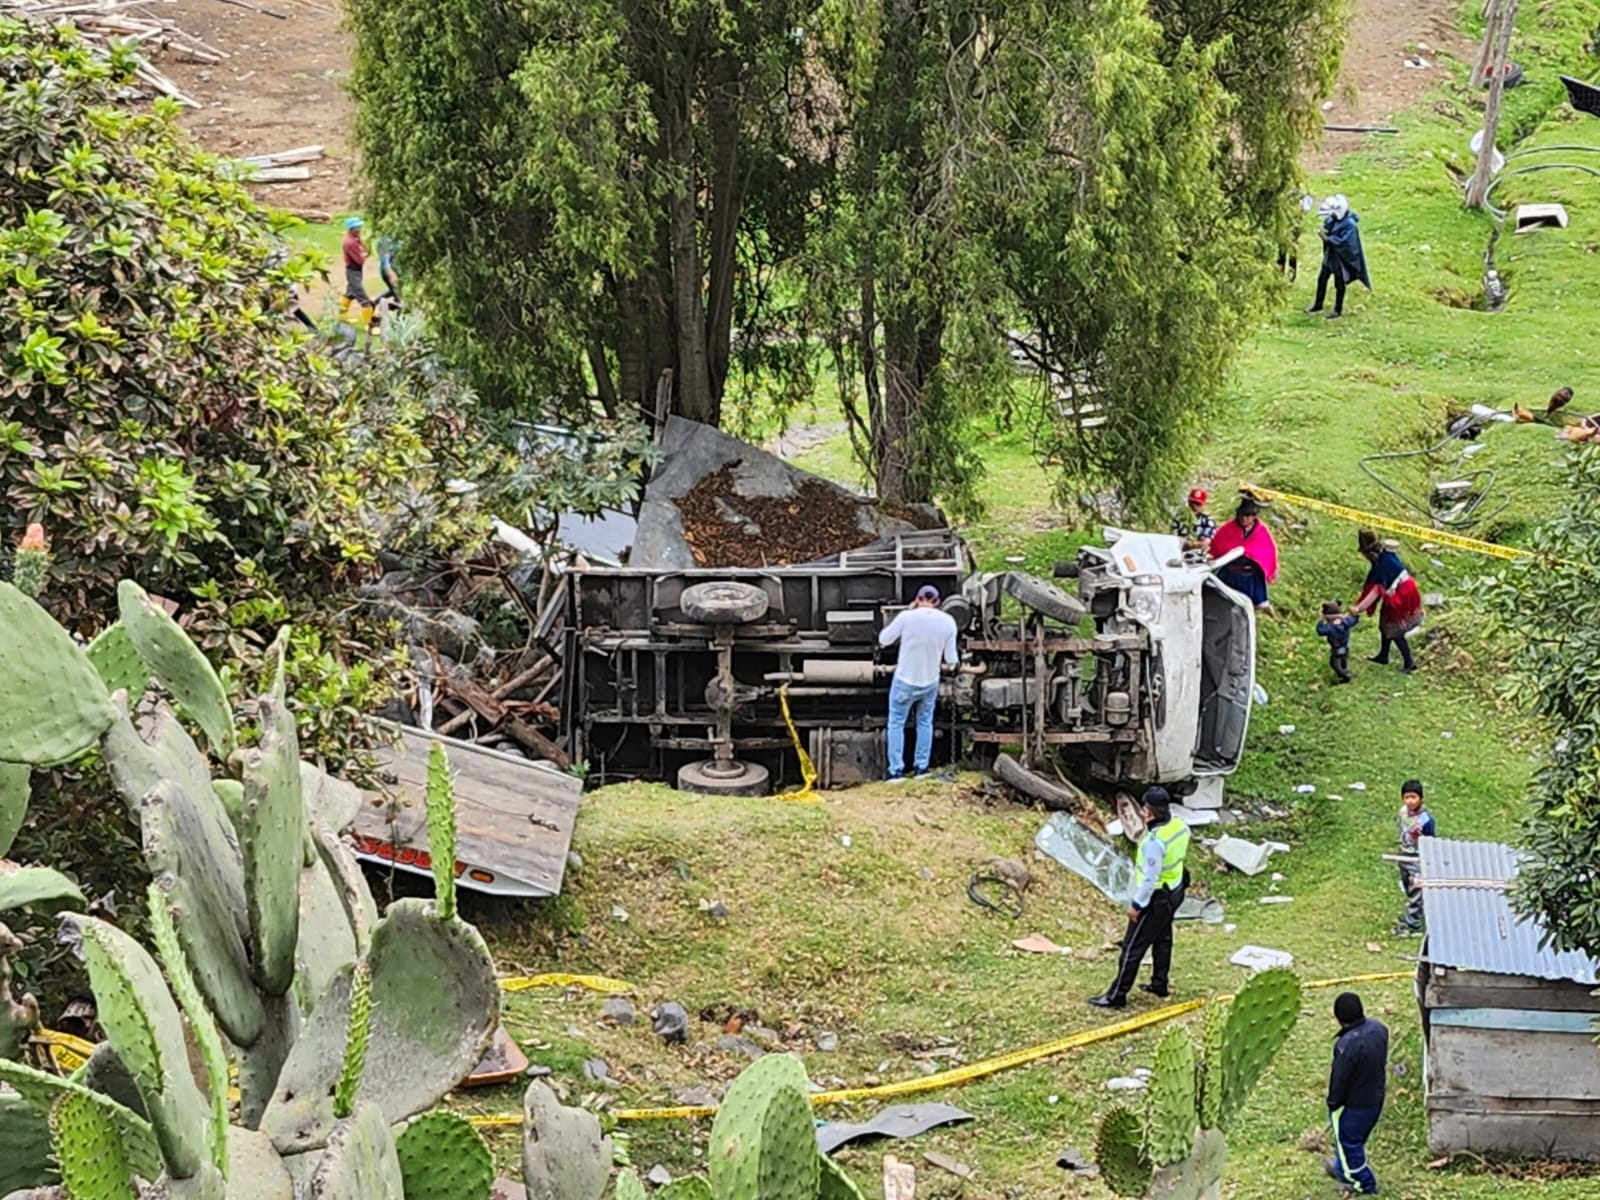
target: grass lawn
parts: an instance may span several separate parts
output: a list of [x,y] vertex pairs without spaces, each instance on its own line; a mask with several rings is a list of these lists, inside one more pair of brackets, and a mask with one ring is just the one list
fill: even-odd
[[[507,1024],[575,1098],[607,1093],[584,1078],[583,1059],[604,1057],[619,1084],[614,1105],[670,1105],[679,1089],[729,1080],[743,1061],[715,1047],[721,1024],[695,1021],[687,1048],[663,1048],[644,1015],[659,1000],[677,999],[691,1012],[752,1009],[802,1055],[814,1080],[829,1087],[905,1079],[1105,1024],[1082,1000],[1108,981],[1122,914],[1086,885],[1030,851],[1041,815],[991,795],[976,775],[955,782],[857,788],[812,803],[691,799],[661,787],[612,787],[586,796],[576,846],[585,861],[556,902],[474,913],[510,972],[593,971],[634,980],[641,1023],[614,1030],[598,1024],[599,996],[524,992],[509,999]],[[1302,314],[1317,266],[1309,219],[1300,279],[1245,352],[1197,474],[1225,504],[1240,479],[1412,520],[1407,509],[1359,468],[1363,454],[1425,445],[1442,437],[1447,412],[1477,402],[1538,408],[1558,385],[1575,388],[1574,410],[1592,412],[1600,384],[1594,305],[1600,181],[1570,169],[1519,176],[1496,195],[1500,203],[1556,199],[1568,205],[1572,227],[1500,239],[1495,256],[1511,302],[1495,315],[1456,305],[1478,293],[1490,221],[1464,212],[1446,164],[1466,168],[1476,98],[1456,86],[1311,188],[1345,193],[1359,214],[1376,293],[1353,292],[1340,323]],[[1250,752],[1231,789],[1286,814],[1250,832],[1293,846],[1272,862],[1284,880],[1222,874],[1201,854],[1194,873],[1223,900],[1235,929],[1180,927],[1174,976],[1180,999],[1232,989],[1242,974],[1226,960],[1245,942],[1290,950],[1304,979],[1407,969],[1418,944],[1388,936],[1401,900],[1390,863],[1400,781],[1420,776],[1445,836],[1514,838],[1524,788],[1546,734],[1496,701],[1496,656],[1475,637],[1462,594],[1490,560],[1407,541],[1401,550],[1426,592],[1443,594],[1415,677],[1365,663],[1376,632],[1357,630],[1355,685],[1333,688],[1313,628],[1321,599],[1352,599],[1364,573],[1352,525],[1277,507],[1267,512],[1284,552],[1274,616],[1264,621],[1259,671],[1271,702],[1254,715]],[[880,1195],[879,1156],[940,1150],[977,1168],[970,1182],[921,1166],[919,1197],[1105,1196],[1104,1188],[1053,1166],[1064,1148],[1092,1149],[1096,1120],[1116,1101],[1104,1081],[1150,1062],[1159,1031],[1142,1033],[925,1097],[960,1104],[977,1118],[906,1144],[864,1144],[840,1153],[868,1196]],[[1393,1029],[1391,1102],[1370,1150],[1386,1194],[1414,1200],[1593,1197],[1600,1179],[1548,1168],[1456,1163],[1433,1169],[1425,1143],[1418,1020],[1409,980],[1362,987],[1369,1008]],[[1232,1139],[1226,1195],[1245,1200],[1333,1195],[1301,1136],[1322,1126],[1333,992],[1313,991],[1288,1048],[1250,1104]],[[1040,571],[1094,531],[1066,528],[1022,433],[997,431],[987,440],[989,516],[967,532],[987,562],[1018,554]],[[1595,6],[1562,0],[1522,8],[1517,51],[1531,82],[1508,97],[1509,120],[1533,135],[1523,146],[1600,146],[1600,123],[1552,106],[1555,69],[1588,75],[1581,50]],[[1470,533],[1513,541],[1558,503],[1563,450],[1544,426],[1496,426],[1470,468],[1442,460],[1434,479],[1471,469],[1495,471],[1498,514]],[[1023,858],[1035,873],[1022,919],[1012,922],[972,905],[964,890],[972,870],[994,854]],[[705,1120],[629,1123],[635,1164],[689,1170],[703,1157]],[[1010,941],[1035,930],[1073,948],[1066,959],[1018,953]],[[853,474],[840,439],[801,460],[836,477]],[[516,1111],[516,1088],[467,1098],[481,1112]],[[878,1103],[824,1109],[827,1119],[859,1119]],[[814,1052],[814,1033],[836,1032],[838,1051]],[[1423,471],[1390,476],[1420,497]],[[1546,159],[1600,163],[1600,157],[1566,149]],[[720,899],[730,915],[713,922],[700,903]],[[1273,890],[1294,902],[1258,905]]]

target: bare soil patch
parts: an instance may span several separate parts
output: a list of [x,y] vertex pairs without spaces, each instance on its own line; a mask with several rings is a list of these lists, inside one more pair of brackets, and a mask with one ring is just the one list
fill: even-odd
[[[1351,22],[1332,105],[1323,115],[1325,123],[1348,125],[1387,125],[1441,82],[1449,68],[1447,60],[1470,61],[1477,47],[1458,31],[1459,0],[1354,0]],[[1355,149],[1362,138],[1357,134],[1323,133],[1320,144],[1308,148],[1303,160],[1307,171],[1318,172],[1333,168],[1341,156]],[[1414,55],[1430,64],[1426,70],[1407,66],[1406,59]]]

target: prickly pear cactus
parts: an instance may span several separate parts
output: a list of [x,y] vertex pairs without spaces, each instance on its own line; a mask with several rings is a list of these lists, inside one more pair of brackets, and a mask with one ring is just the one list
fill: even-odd
[[0,859],[8,854],[16,836],[25,822],[31,795],[31,769],[27,764],[0,762]]
[[85,903],[82,893],[73,881],[51,868],[37,867],[12,868],[8,866],[0,866],[0,912],[35,906],[55,907],[70,902]]
[[254,977],[265,994],[279,997],[288,991],[294,976],[299,911],[298,884],[302,862],[300,850],[307,831],[295,721],[284,704],[264,697],[257,703],[264,730],[260,746],[245,756],[243,821],[239,839],[242,846]]
[[530,1200],[600,1200],[606,1188],[613,1159],[612,1139],[602,1136],[599,1120],[585,1109],[563,1107],[549,1087],[535,1079],[525,1092],[522,1150],[523,1182]]
[[787,1054],[771,1054],[756,1061],[732,1083],[717,1111],[710,1136],[709,1167],[711,1188],[716,1200],[787,1200],[815,1197],[820,1169],[806,1073],[798,1057]]
[[45,766],[71,761],[93,747],[115,718],[107,689],[82,651],[45,610],[10,583],[0,583],[0,686],[5,687],[9,700],[0,706],[0,761]]
[[72,917],[81,931],[86,964],[106,1037],[134,1079],[144,1099],[170,1175],[183,1179],[197,1174],[212,1152],[208,1135],[210,1107],[196,1085],[189,1067],[182,1017],[155,962],[141,946],[122,931],[94,918]]
[[102,1109],[115,1127],[133,1170],[140,1178],[155,1179],[162,1173],[162,1158],[150,1124],[120,1104],[71,1080],[41,1071],[26,1064],[0,1060],[0,1082],[10,1086],[35,1112],[48,1116],[59,1098],[67,1093],[84,1097]]
[[218,757],[226,761],[237,743],[232,711],[221,681],[214,668],[167,612],[153,601],[134,581],[123,580],[117,589],[120,621],[148,669],[187,714],[200,726]]
[[429,832],[430,860],[435,881],[437,909],[441,918],[449,920],[456,916],[454,867],[456,839],[456,821],[452,777],[443,747],[435,741],[430,748],[427,770],[426,804]]
[[355,963],[351,986],[348,1028],[342,1068],[333,1098],[333,1116],[342,1121],[354,1115],[357,1092],[364,1072],[371,1031],[372,1006],[371,999],[371,967],[365,959]]
[[1227,1146],[1225,1136],[1219,1129],[1198,1132],[1189,1153],[1180,1161],[1161,1168],[1154,1173],[1146,1195],[1149,1200],[1221,1200],[1221,1183],[1225,1167]]
[[[712,1195],[708,1182],[700,1176],[686,1176],[677,1179],[654,1193],[655,1200],[712,1200]],[[827,1190],[826,1171],[824,1171],[824,1180],[819,1189],[818,1200],[829,1200],[836,1197],[840,1200],[850,1197],[860,1200],[860,1191],[846,1192],[831,1192]],[[842,1179],[850,1188],[855,1187],[835,1167],[836,1177]],[[828,1165],[828,1160],[824,1159],[824,1165]]]
[[12,581],[19,591],[31,598],[37,598],[49,579],[50,553],[42,525],[38,523],[30,523],[14,555]]
[[1106,1115],[1102,1122],[1097,1136],[1096,1161],[1102,1178],[1110,1189],[1118,1195],[1128,1197],[1143,1197],[1153,1177],[1153,1167],[1144,1150],[1145,1138],[1144,1124],[1135,1112],[1119,1106]]
[[1204,1030],[1200,1061],[1197,1070],[1197,1106],[1201,1129],[1219,1129],[1222,1106],[1222,1047],[1228,1012],[1228,1002],[1224,1000],[1213,1000],[1206,1007],[1204,1014]]
[[1255,974],[1238,992],[1229,1007],[1221,1044],[1222,1094],[1217,1127],[1226,1130],[1269,1065],[1282,1049],[1299,1015],[1302,991],[1298,977],[1289,969],[1277,968]]
[[1169,1026],[1159,1043],[1147,1096],[1146,1131],[1146,1152],[1152,1163],[1159,1167],[1179,1162],[1190,1154],[1198,1122],[1195,1097],[1196,1057],[1193,1044],[1186,1030],[1181,1026],[1174,1024]]
[[383,1113],[373,1105],[363,1105],[352,1118],[338,1123],[328,1138],[326,1152],[311,1179],[310,1200],[405,1200],[399,1163],[393,1137]]
[[436,1109],[409,1122],[395,1140],[406,1200],[488,1200],[494,1181],[494,1167],[491,1153],[482,1138],[467,1120],[457,1114]]
[[0,1146],[4,1146],[4,1153],[0,1153],[0,1196],[55,1184],[60,1180],[52,1150],[48,1114],[41,1113],[19,1096],[0,1091]]
[[70,1200],[135,1200],[132,1169],[114,1123],[101,1107],[83,1095],[69,1092],[60,1096],[52,1107],[49,1119],[53,1150],[59,1166],[66,1195]]
[[[821,1154],[818,1193],[818,1200],[864,1200],[863,1195],[858,1186],[830,1157]],[[706,1200],[711,1200],[707,1189]]]
[[647,1200],[647,1194],[643,1184],[636,1172],[630,1169],[620,1172],[615,1183],[614,1200]]
[[86,651],[89,661],[101,678],[109,692],[125,691],[129,705],[135,705],[148,687],[149,671],[123,626],[118,622],[109,626],[91,641]]

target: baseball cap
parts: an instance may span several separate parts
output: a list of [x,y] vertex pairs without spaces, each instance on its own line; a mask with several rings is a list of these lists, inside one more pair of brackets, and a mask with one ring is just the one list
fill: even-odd
[[1208,500],[1208,494],[1205,489],[1196,487],[1191,490],[1188,495],[1188,502],[1192,504],[1197,504],[1204,505]]
[[924,585],[918,590],[916,598],[920,601],[938,601],[940,598],[940,594],[937,588],[932,585]]

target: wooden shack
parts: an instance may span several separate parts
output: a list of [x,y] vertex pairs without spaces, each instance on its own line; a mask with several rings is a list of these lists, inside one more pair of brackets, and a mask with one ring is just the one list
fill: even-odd
[[1517,919],[1506,892],[1517,871],[1518,851],[1500,844],[1424,837],[1420,847],[1427,934],[1418,971],[1418,993],[1424,1036],[1424,1071],[1430,1152],[1600,1161],[1600,1048],[1595,1041],[1600,1002],[1593,994],[1600,976],[1600,963],[1580,953],[1558,953],[1543,947],[1544,931],[1538,923]]

